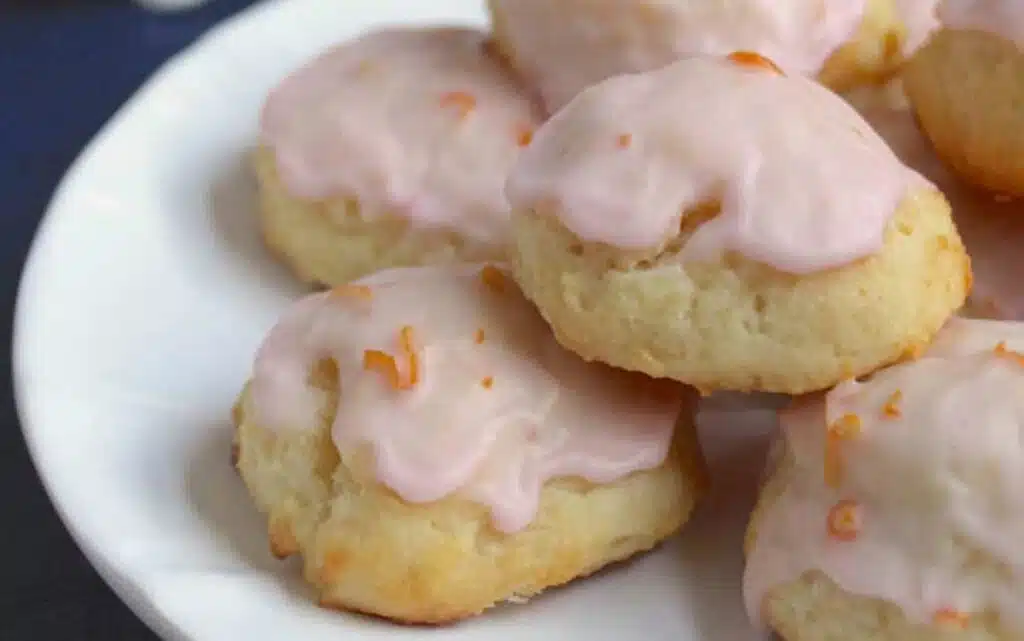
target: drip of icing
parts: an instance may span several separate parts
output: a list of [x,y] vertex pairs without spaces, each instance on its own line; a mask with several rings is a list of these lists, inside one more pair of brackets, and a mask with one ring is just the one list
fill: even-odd
[[700,226],[681,250],[682,260],[714,260],[729,250],[790,273],[805,274],[840,266],[880,251],[889,222],[902,201],[923,178],[906,168],[852,107],[822,86],[802,77],[784,77],[762,68],[737,64],[723,59],[691,58],[653,72],[615,77],[587,90],[540,129],[511,172],[506,191],[514,211],[544,210],[555,214],[568,229],[585,241],[599,242],[626,249],[657,249],[677,235],[685,211],[710,202],[721,202],[721,214]]
[[[781,414],[782,432],[791,465],[781,494],[765,509],[745,573],[744,588],[749,613],[757,621],[765,594],[814,570],[821,571],[849,593],[880,598],[898,605],[912,621],[929,622],[946,612],[970,614],[992,611],[1009,627],[1024,630],[1024,476],[1024,357],[1005,350],[1024,350],[1024,324],[954,319],[924,358],[881,371],[865,383],[849,382],[818,398]],[[825,484],[823,471],[828,463],[827,426],[855,415],[860,432],[838,444],[841,461],[838,487]],[[828,535],[829,511],[844,502],[858,507],[852,538]]]
[[979,30],[989,32],[1000,36],[1017,44],[1019,48],[1024,48],[1024,3],[1019,0],[942,0],[939,9],[939,17],[946,28],[962,30]]
[[951,204],[958,230],[972,260],[973,284],[971,295],[971,312],[1005,320],[1024,321],[1024,289],[1019,278],[1024,272],[1024,252],[1019,251],[1024,239],[1024,201],[1001,201],[966,184],[944,166],[917,125],[909,108],[894,94],[889,100],[865,101],[861,108],[864,116],[903,161],[939,186]]
[[[518,531],[532,522],[542,486],[550,479],[573,476],[605,484],[639,470],[655,468],[665,460],[683,400],[681,387],[586,362],[558,346],[544,321],[503,271],[491,267],[486,280],[477,266],[456,266],[388,270],[359,282],[369,296],[343,296],[335,292],[315,295],[298,303],[272,331],[257,356],[251,388],[258,422],[271,429],[296,429],[316,423],[320,398],[307,382],[308,373],[322,358],[335,360],[341,393],[332,435],[342,457],[367,446],[373,452],[377,479],[410,503],[431,502],[455,494],[489,507],[495,527],[504,532]],[[396,389],[382,372],[363,367],[367,349],[395,354],[400,374],[409,374],[400,339],[403,327],[410,327],[418,359],[418,382],[407,389]]]
[[561,108],[586,87],[619,74],[652,70],[691,55],[725,55],[737,50],[755,51],[773,60],[790,74],[817,75],[831,55],[853,37],[863,20],[866,1],[775,0],[705,1],[681,0],[625,2],[617,1],[586,2],[580,11],[551,0],[495,0],[499,26],[514,47],[517,61],[528,78],[539,88],[551,112]]
[[341,196],[358,202],[362,218],[399,217],[419,226],[453,230],[480,242],[503,243],[507,233],[508,208],[502,193],[504,179],[525,140],[540,121],[539,113],[523,88],[487,49],[485,34],[467,28],[395,29],[376,32],[333,49],[286,78],[269,96],[262,115],[262,142],[274,152],[280,177],[294,196],[311,201]]

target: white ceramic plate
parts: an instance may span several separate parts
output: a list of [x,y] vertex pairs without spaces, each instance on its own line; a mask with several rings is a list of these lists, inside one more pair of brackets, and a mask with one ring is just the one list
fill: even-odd
[[253,216],[253,188],[242,158],[254,138],[260,101],[276,80],[323,48],[381,23],[484,22],[484,12],[477,0],[286,0],[258,6],[219,28],[157,74],[87,149],[62,184],[43,223],[24,277],[16,320],[15,375],[17,398],[28,443],[51,497],[81,547],[122,598],[165,638],[201,641],[317,641],[437,638],[446,641],[560,640],[751,641],[759,638],[744,620],[740,589],[742,528],[753,498],[770,421],[763,413],[707,412],[702,430],[716,473],[716,490],[683,535],[657,552],[521,606],[506,606],[464,625],[425,631],[322,610],[313,605],[293,565],[275,562],[268,553],[264,527],[229,463],[229,409],[248,372],[255,347],[281,310],[302,292],[261,248]]

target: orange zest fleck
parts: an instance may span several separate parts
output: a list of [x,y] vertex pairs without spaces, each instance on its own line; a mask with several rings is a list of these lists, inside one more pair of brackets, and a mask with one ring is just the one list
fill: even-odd
[[525,126],[518,128],[516,140],[519,147],[528,147],[532,142],[534,134],[533,129]]
[[458,110],[462,118],[466,117],[474,111],[477,105],[477,99],[471,94],[464,91],[453,91],[443,94],[440,100],[440,105],[445,108],[454,108]]
[[862,508],[858,502],[851,500],[842,500],[835,504],[830,510],[827,517],[827,530],[830,537],[834,540],[842,542],[852,542],[858,538],[862,527]]
[[741,66],[759,68],[771,71],[779,75],[785,75],[783,71],[771,60],[757,53],[748,51],[738,51],[731,53],[727,59]]
[[494,384],[494,378],[491,376],[487,376],[481,380],[481,385],[486,389],[492,389]]
[[483,344],[485,337],[485,332],[483,328],[478,328],[475,334],[474,338],[475,344]]
[[482,268],[480,275],[482,281],[488,288],[497,293],[503,293],[506,288],[506,278],[504,273],[498,268],[491,265],[487,265]]
[[628,149],[632,144],[633,138],[631,134],[625,133],[618,136],[617,140],[617,144],[618,148],[623,149]]
[[843,470],[842,443],[860,437],[862,426],[860,418],[854,414],[847,414],[828,426],[826,437],[824,457],[824,479],[827,486],[838,489],[842,482]]
[[1019,352],[1009,349],[1006,342],[1001,342],[994,348],[994,352],[998,357],[1007,359],[1015,362],[1020,365],[1024,366],[1024,353]]
[[969,614],[949,608],[944,608],[937,611],[933,617],[933,622],[938,625],[954,627],[961,629],[965,629],[969,623],[971,617]]
[[364,350],[363,366],[366,371],[374,371],[384,376],[389,384],[395,389],[402,389],[403,384],[397,362],[393,356],[385,352],[378,350]]
[[408,367],[407,376],[403,383],[403,389],[407,389],[417,385],[420,379],[420,368],[418,350],[416,342],[414,329],[410,326],[405,326],[401,329],[400,336],[401,349],[406,357]]
[[372,297],[372,291],[369,286],[346,284],[335,287],[330,290],[330,295],[335,297],[346,298],[355,298],[369,301]]
[[903,398],[903,394],[901,390],[896,390],[888,399],[883,407],[883,415],[888,418],[898,418],[902,416],[902,411],[900,405]]
[[862,429],[862,423],[860,418],[855,414],[846,414],[829,426],[828,431],[829,435],[840,440],[851,440],[860,436]]

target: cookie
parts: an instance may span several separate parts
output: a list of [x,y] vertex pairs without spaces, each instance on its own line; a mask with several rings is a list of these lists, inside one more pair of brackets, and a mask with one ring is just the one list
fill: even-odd
[[681,58],[696,55],[725,55],[736,50],[755,51],[773,60],[788,73],[813,76],[837,90],[887,77],[934,26],[934,0],[738,0],[640,0],[488,0],[498,47],[527,80],[538,87],[551,113],[558,110],[588,86],[619,74],[653,70]]
[[303,281],[334,286],[388,267],[504,259],[508,236],[508,207],[501,190],[508,169],[540,121],[540,111],[529,94],[491,51],[486,34],[466,28],[397,28],[371,33],[327,52],[286,78],[268,97],[262,115],[255,169],[259,184],[261,226],[266,243]]
[[588,359],[688,383],[707,391],[757,391],[797,394],[825,388],[920,351],[964,300],[970,281],[970,265],[943,195],[923,177],[903,165],[864,120],[842,99],[807,78],[781,75],[769,61],[749,53],[722,58],[691,58],[652,72],[617,77],[592,87],[541,128],[512,171],[506,191],[513,209],[515,277],[566,347]]
[[946,327],[923,358],[880,371],[865,381],[847,381],[828,393],[802,399],[781,414],[781,451],[750,522],[746,544],[745,596],[752,619],[771,628],[787,641],[810,639],[869,639],[873,641],[1012,640],[1024,635],[1024,550],[1018,545],[1024,534],[1024,371],[1024,324],[955,318]]
[[696,393],[690,388],[583,361],[561,348],[507,273],[500,268],[459,265],[387,270],[357,283],[301,300],[273,329],[257,355],[253,376],[238,403],[239,468],[257,506],[267,515],[271,548],[277,556],[302,555],[307,580],[317,589],[322,605],[413,623],[445,623],[473,616],[499,603],[522,600],[653,547],[681,527],[708,483],[695,432]]
[[924,130],[944,161],[966,180],[981,188],[1005,195],[1024,197],[1024,4],[1016,0],[943,0],[939,14],[944,26],[913,58],[907,66],[905,76],[906,90]]

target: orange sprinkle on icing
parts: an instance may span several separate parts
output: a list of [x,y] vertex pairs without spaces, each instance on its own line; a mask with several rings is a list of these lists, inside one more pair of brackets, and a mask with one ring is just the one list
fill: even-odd
[[860,436],[862,428],[862,423],[860,418],[855,414],[846,414],[829,426],[828,430],[829,436],[842,440],[851,440]]
[[736,51],[728,56],[728,60],[742,66],[759,68],[771,71],[779,75],[785,75],[781,69],[771,60],[757,53],[748,51]]
[[471,94],[464,91],[454,91],[443,94],[440,100],[440,105],[446,108],[451,107],[455,108],[460,112],[460,116],[464,118],[473,112],[477,105],[477,99]]
[[401,389],[403,386],[397,362],[393,356],[385,352],[378,350],[364,350],[363,366],[366,371],[374,371],[384,376],[389,384],[395,389]]
[[492,389],[494,384],[494,379],[491,375],[481,380],[481,385],[486,389]]
[[488,288],[497,293],[503,293],[506,288],[506,278],[504,273],[499,269],[491,265],[486,265],[481,271],[480,276],[482,281]]
[[843,472],[842,443],[860,437],[862,426],[860,418],[854,414],[847,414],[830,425],[827,430],[824,457],[824,476],[825,482],[829,487],[837,488],[841,485]]
[[826,442],[824,456],[824,480],[827,486],[833,488],[837,488],[841,485],[843,468],[842,459],[842,453],[839,441],[833,438],[826,438]]
[[347,284],[335,287],[330,290],[330,295],[343,298],[355,298],[367,300],[372,299],[372,291],[370,287],[362,285],[357,285]]
[[521,147],[527,147],[532,143],[534,132],[531,128],[524,126],[517,131],[517,144]]
[[1014,361],[1018,364],[1024,366],[1024,353],[1019,352],[1009,349],[1006,342],[1001,342],[993,349],[996,356]]
[[830,537],[836,541],[849,542],[855,541],[859,536],[862,525],[862,508],[858,502],[851,500],[841,500],[832,507],[827,516],[827,530]]
[[404,326],[401,330],[400,335],[400,339],[402,350],[406,357],[408,366],[407,376],[402,387],[407,389],[413,387],[418,384],[420,378],[418,350],[415,337],[414,329],[410,326]]
[[883,407],[883,415],[888,418],[898,418],[902,416],[902,411],[900,407],[903,398],[903,394],[901,390],[896,390],[889,398]]
[[961,629],[965,629],[969,623],[971,617],[969,614],[949,608],[944,608],[937,611],[933,617],[933,622],[938,625],[954,627]]
[[617,141],[617,146],[621,149],[628,149],[632,144],[633,138],[631,134],[625,133],[618,136]]
[[483,328],[478,328],[475,334],[474,338],[475,344],[483,344],[485,337],[485,332]]

